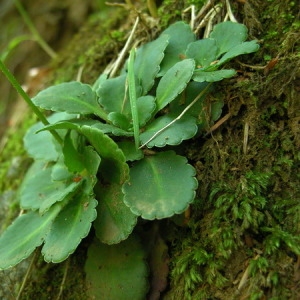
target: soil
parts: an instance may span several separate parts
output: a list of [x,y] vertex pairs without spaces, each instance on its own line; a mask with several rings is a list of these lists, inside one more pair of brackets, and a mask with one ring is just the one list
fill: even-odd
[[[300,203],[299,173],[300,111],[299,8],[295,1],[230,0],[235,17],[249,28],[249,38],[258,40],[261,47],[257,53],[244,56],[232,62],[231,66],[238,70],[238,75],[215,86],[215,91],[207,101],[222,100],[224,104],[222,115],[224,122],[214,130],[187,143],[180,149],[196,169],[199,183],[196,200],[191,206],[189,214],[183,221],[166,220],[158,223],[160,234],[168,250],[169,274],[165,291],[154,299],[212,299],[216,300],[239,299],[300,299],[300,293]],[[134,21],[135,13],[123,7],[113,7],[100,13],[88,0],[80,9],[75,5],[67,4],[63,7],[57,0],[47,11],[56,22],[50,31],[38,16],[41,8],[40,1],[31,1],[25,6],[41,34],[59,54],[51,60],[37,47],[32,45],[11,55],[9,62],[22,82],[27,69],[35,66],[44,67],[39,83],[30,79],[33,94],[43,86],[75,79],[80,73],[82,82],[92,83],[122,48]],[[87,299],[84,266],[87,249],[93,237],[92,232],[68,260],[60,264],[47,264],[36,254],[34,265],[19,299]],[[22,137],[35,118],[30,114],[18,116],[20,121],[10,123],[19,107],[7,105],[1,119],[7,130],[2,132],[0,180],[3,228],[7,226],[19,211],[15,200],[16,190],[29,163],[22,146]],[[137,7],[143,12],[144,20],[136,36],[137,40],[145,42],[154,38],[168,24],[180,19],[183,8],[190,4],[165,0],[159,5],[160,23],[151,19],[144,4],[136,2]],[[10,270],[1,272],[0,296],[4,299],[15,299],[26,271],[33,257]],[[205,1],[193,1],[198,11]],[[11,16],[16,13],[11,8],[5,17]],[[26,52],[35,58],[26,60]],[[4,97],[12,98],[10,91]],[[21,25],[16,25],[17,33]],[[5,79],[1,76],[1,86]]]

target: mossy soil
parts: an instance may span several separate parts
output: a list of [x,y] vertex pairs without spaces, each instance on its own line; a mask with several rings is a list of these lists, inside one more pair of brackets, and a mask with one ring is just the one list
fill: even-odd
[[[300,299],[300,227],[299,148],[300,144],[299,53],[299,12],[295,1],[275,1],[250,0],[246,1],[231,1],[235,16],[249,28],[250,39],[259,39],[262,48],[254,55],[245,56],[231,65],[238,70],[238,76],[214,86],[216,91],[206,100],[208,104],[216,98],[224,101],[223,116],[230,116],[218,128],[187,143],[180,149],[196,168],[199,185],[196,201],[191,207],[189,216],[179,225],[171,220],[165,221],[161,231],[169,250],[169,266],[168,287],[160,299]],[[51,81],[58,82],[75,79],[79,68],[83,66],[82,81],[91,83],[119,52],[134,20],[130,12],[118,8],[118,12],[109,12],[109,18],[104,19],[92,17],[55,61]],[[67,261],[58,265],[47,265],[37,258],[21,299],[52,299],[60,295],[60,299],[86,299],[83,267],[92,233]],[[181,2],[175,7],[173,1],[165,1],[161,9],[166,24],[180,18],[182,8],[188,5]],[[161,28],[145,23],[142,30],[137,34],[136,39],[146,41],[155,37]],[[7,154],[6,160],[11,161],[14,157]],[[20,145],[21,139],[13,142]]]

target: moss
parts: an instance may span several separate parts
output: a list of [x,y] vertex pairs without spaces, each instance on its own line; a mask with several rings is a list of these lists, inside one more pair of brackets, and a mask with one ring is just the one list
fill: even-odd
[[[299,165],[299,156],[298,152],[300,139],[299,130],[294,129],[299,125],[299,102],[295,97],[299,78],[299,68],[296,50],[299,46],[299,33],[295,32],[295,19],[288,15],[298,16],[294,6],[282,1],[272,1],[272,5],[264,1],[247,1],[247,11],[242,12],[247,15],[252,7],[252,21],[258,27],[252,27],[252,34],[257,34],[263,42],[261,50],[252,58],[253,64],[263,61],[263,56],[267,54],[273,58],[280,52],[280,60],[268,75],[256,70],[247,78],[251,69],[242,69],[243,79],[238,82],[222,83],[218,88],[227,95],[223,99],[233,117],[208,139],[200,139],[188,148],[188,157],[196,166],[200,187],[198,191],[199,200],[192,206],[192,215],[188,228],[181,229],[184,233],[178,233],[178,239],[172,240],[174,247],[172,252],[171,287],[165,299],[262,299],[298,299],[297,285],[293,268],[297,267],[297,260],[300,254],[299,225],[300,194],[298,169]],[[249,126],[247,149],[243,148],[246,122]],[[254,20],[261,20],[259,26]],[[279,28],[284,28],[284,36]]]

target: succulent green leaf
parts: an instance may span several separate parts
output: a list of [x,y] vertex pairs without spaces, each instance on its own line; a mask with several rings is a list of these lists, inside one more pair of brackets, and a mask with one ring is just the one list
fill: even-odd
[[157,98],[156,103],[157,101],[157,111],[162,109],[179,95],[185,88],[187,84],[191,79],[195,68],[195,61],[192,59],[186,59],[179,62],[169,69],[166,73],[161,79],[158,85],[156,93]]
[[189,205],[194,199],[196,190],[198,183],[195,177],[196,171],[191,165],[187,164],[187,158],[177,155],[172,151],[166,151],[153,156],[146,157],[134,164],[130,171],[130,181],[123,185],[123,191],[125,195],[124,200],[125,204],[129,206],[132,212],[147,220],[160,219],[170,217],[175,214],[179,214],[186,210]]
[[106,245],[101,243],[96,239],[89,248],[88,253],[88,257],[85,265],[85,269],[88,287],[87,291],[92,299],[111,299],[126,300],[130,299],[139,300],[143,300],[147,298],[148,284],[147,282],[148,270],[146,263],[146,253],[138,239],[131,235],[128,239],[116,245]]
[[45,237],[49,231],[52,223],[54,219],[60,210],[60,206],[54,206],[52,209],[42,216],[41,216],[36,212],[31,211],[18,217],[3,233],[0,238],[0,270],[10,268],[29,256],[35,249],[43,243]]
[[138,115],[139,123],[140,127],[144,126],[151,118],[155,110],[156,106],[156,101],[154,97],[149,95],[145,96],[143,96],[138,98],[137,101]]
[[149,90],[151,89],[154,84],[155,77],[156,77],[160,69],[160,64],[164,56],[164,52],[168,44],[168,39],[169,39],[168,35],[162,35],[155,40],[144,45],[138,49],[136,53],[136,57],[134,65],[134,72],[138,79],[142,88],[142,95],[146,95]]
[[126,161],[130,161],[139,160],[143,158],[144,156],[143,151],[140,149],[136,149],[135,144],[131,141],[122,141],[117,143],[119,148],[121,149],[124,154],[126,158]]
[[217,57],[218,57],[222,54],[227,52],[232,48],[242,43],[246,40],[248,35],[248,31],[246,26],[242,24],[229,21],[225,22],[223,22],[216,25],[211,33],[209,37],[215,39],[218,49]]
[[74,146],[74,142],[71,136],[71,132],[69,131],[66,135],[63,142],[64,142],[62,151],[63,151],[64,158],[64,162],[70,172],[74,173],[76,172],[80,173],[85,167],[83,162],[83,158],[82,156]]
[[[189,82],[184,92],[179,95],[175,100],[170,103],[169,110],[173,113],[179,115],[188,105],[192,103],[197,96],[210,84],[206,82],[200,82],[192,81],[190,82]],[[204,108],[203,107],[205,98],[209,90],[186,112],[187,115],[191,115],[195,117],[196,118],[198,118],[199,114],[201,114]]]
[[86,176],[86,179],[93,178],[91,177],[96,176],[101,160],[101,158],[92,146],[86,146],[84,148],[82,156],[83,156],[83,161],[87,174],[82,174]]
[[166,48],[165,53],[164,59],[162,61],[160,70],[158,75],[161,76],[163,75],[175,64],[183,59],[188,44],[195,41],[196,39],[189,25],[181,21],[175,23],[170,26],[164,31],[163,31],[161,35],[169,35],[169,43]]
[[[40,122],[39,122],[30,127],[25,135],[23,141],[24,139],[24,145],[27,152],[33,159],[37,160],[52,161],[56,161],[58,158],[60,150],[57,150],[61,147],[58,143],[48,131],[36,133],[36,132],[45,126]],[[67,119],[74,118],[74,115],[63,113],[56,113],[47,118],[49,123],[55,123],[61,120]],[[59,133],[62,137],[67,132],[65,131],[60,131]]]
[[137,216],[131,212],[131,210],[124,204],[123,199],[124,196],[121,189],[121,185],[113,183],[105,186],[100,186],[96,187],[96,192],[98,196],[99,200],[99,204],[97,207],[97,218],[93,224],[97,236],[101,242],[108,244],[115,244],[121,241],[126,239],[132,231],[137,221]]
[[[72,179],[74,176],[74,174],[70,173],[64,162],[63,156],[61,156],[57,162],[52,166],[51,179],[53,181],[64,181]],[[27,176],[28,172],[26,175]]]
[[97,93],[99,96],[99,100],[100,104],[104,107],[105,111],[110,112],[117,112],[122,113],[126,115],[130,112],[130,108],[129,99],[126,99],[125,94],[125,86],[127,74],[122,75],[115,78],[111,78],[105,81],[97,91]]
[[93,90],[97,91],[107,79],[108,77],[108,75],[106,74],[101,74],[95,82],[92,87]]
[[237,72],[233,69],[222,69],[224,70],[209,71],[205,71],[197,70],[195,71],[193,76],[193,80],[199,82],[214,82],[223,80],[224,78],[228,78],[233,77],[236,73]]
[[108,136],[98,129],[87,126],[83,126],[80,131],[89,141],[101,157],[100,173],[105,174],[105,179],[110,182],[114,182],[119,184],[123,184],[126,179],[128,178],[129,168],[126,162],[126,158],[122,151],[114,141]]
[[[60,181],[51,181],[52,167],[46,168],[41,168],[34,173],[30,170],[24,179],[20,188],[20,204],[22,209],[30,209],[35,210],[39,209],[41,213],[45,213],[53,204],[57,202],[62,201],[79,188],[80,183]],[[36,163],[31,167],[36,170]]]
[[119,112],[112,112],[108,114],[108,119],[113,125],[118,127],[122,129],[123,130],[127,131],[131,126],[131,125],[127,117],[123,114]]
[[55,111],[61,111],[69,113],[82,114],[94,114],[105,120],[107,119],[105,111],[100,107],[97,101],[97,97],[96,92],[92,89],[90,85],[85,84],[75,81],[52,86],[42,91],[35,96],[32,100],[34,104],[44,109]]
[[158,147],[163,147],[167,145],[179,145],[183,141],[191,138],[196,135],[198,128],[196,124],[196,119],[190,115],[186,115],[181,118],[165,129],[149,142],[146,142],[152,137],[160,130],[165,127],[174,120],[177,116],[177,114],[171,113],[170,114],[164,115],[158,118],[152,122],[140,136],[141,143],[143,144],[147,143],[147,147],[151,148],[155,146]]
[[186,56],[189,58],[194,58],[196,62],[197,68],[203,68],[208,66],[217,59],[217,54],[218,50],[215,39],[203,39],[190,43],[188,46],[186,52]]
[[51,228],[45,239],[45,243],[42,249],[42,253],[46,262],[53,262],[57,263],[66,259],[69,255],[73,253],[83,238],[87,236],[91,227],[91,223],[96,219],[96,209],[97,201],[90,195],[84,193],[80,193],[75,196],[60,212],[52,223]]
[[247,42],[243,42],[243,43],[236,46],[232,48],[220,59],[216,65],[217,66],[219,66],[225,63],[235,57],[244,54],[248,54],[254,52],[256,52],[259,48],[259,46],[255,40],[254,40]]

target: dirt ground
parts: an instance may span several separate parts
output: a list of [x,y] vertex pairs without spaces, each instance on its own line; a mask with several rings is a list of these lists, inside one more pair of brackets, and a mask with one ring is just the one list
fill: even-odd
[[[195,203],[191,206],[190,215],[183,221],[166,220],[155,223],[168,250],[168,272],[166,289],[162,294],[148,299],[205,299],[209,300],[248,299],[300,299],[300,190],[299,186],[300,144],[300,111],[299,8],[297,1],[231,0],[231,4],[235,17],[249,28],[249,39],[257,39],[261,47],[257,53],[244,56],[230,63],[238,72],[238,76],[214,86],[214,92],[206,101],[222,100],[224,105],[220,123],[215,129],[186,143],[178,150],[185,154],[196,169],[199,186]],[[46,6],[38,0],[26,1],[26,10],[41,35],[58,55],[52,59],[34,41],[25,41],[10,53],[6,61],[18,79],[28,85],[30,93],[34,94],[43,87],[55,83],[74,80],[80,72],[82,82],[92,83],[122,48],[134,21],[135,13],[127,7],[114,7],[107,8],[92,1],[52,1]],[[0,202],[2,231],[18,212],[16,190],[30,162],[26,157],[22,145],[22,137],[28,126],[36,120],[16,99],[16,95],[1,74],[0,125]],[[63,264],[45,264],[38,254],[19,299],[87,299],[84,266],[87,249],[93,237],[92,232],[72,256]],[[144,1],[134,3],[145,15],[145,20],[135,38],[146,41],[153,39],[165,26],[183,17],[189,21],[189,15],[182,10],[192,4],[199,10],[205,1],[175,2],[166,0],[159,4],[160,22],[150,19]],[[10,40],[19,35],[28,34],[28,30],[19,14],[9,1],[3,1],[0,18],[6,22],[7,28],[1,28],[0,51],[4,52]],[[15,299],[31,260],[30,259],[10,270],[0,272],[0,299]],[[28,71],[34,67],[41,68],[36,78],[29,78]],[[220,14],[220,18],[224,17],[225,9]],[[219,1],[226,8],[225,1]]]

